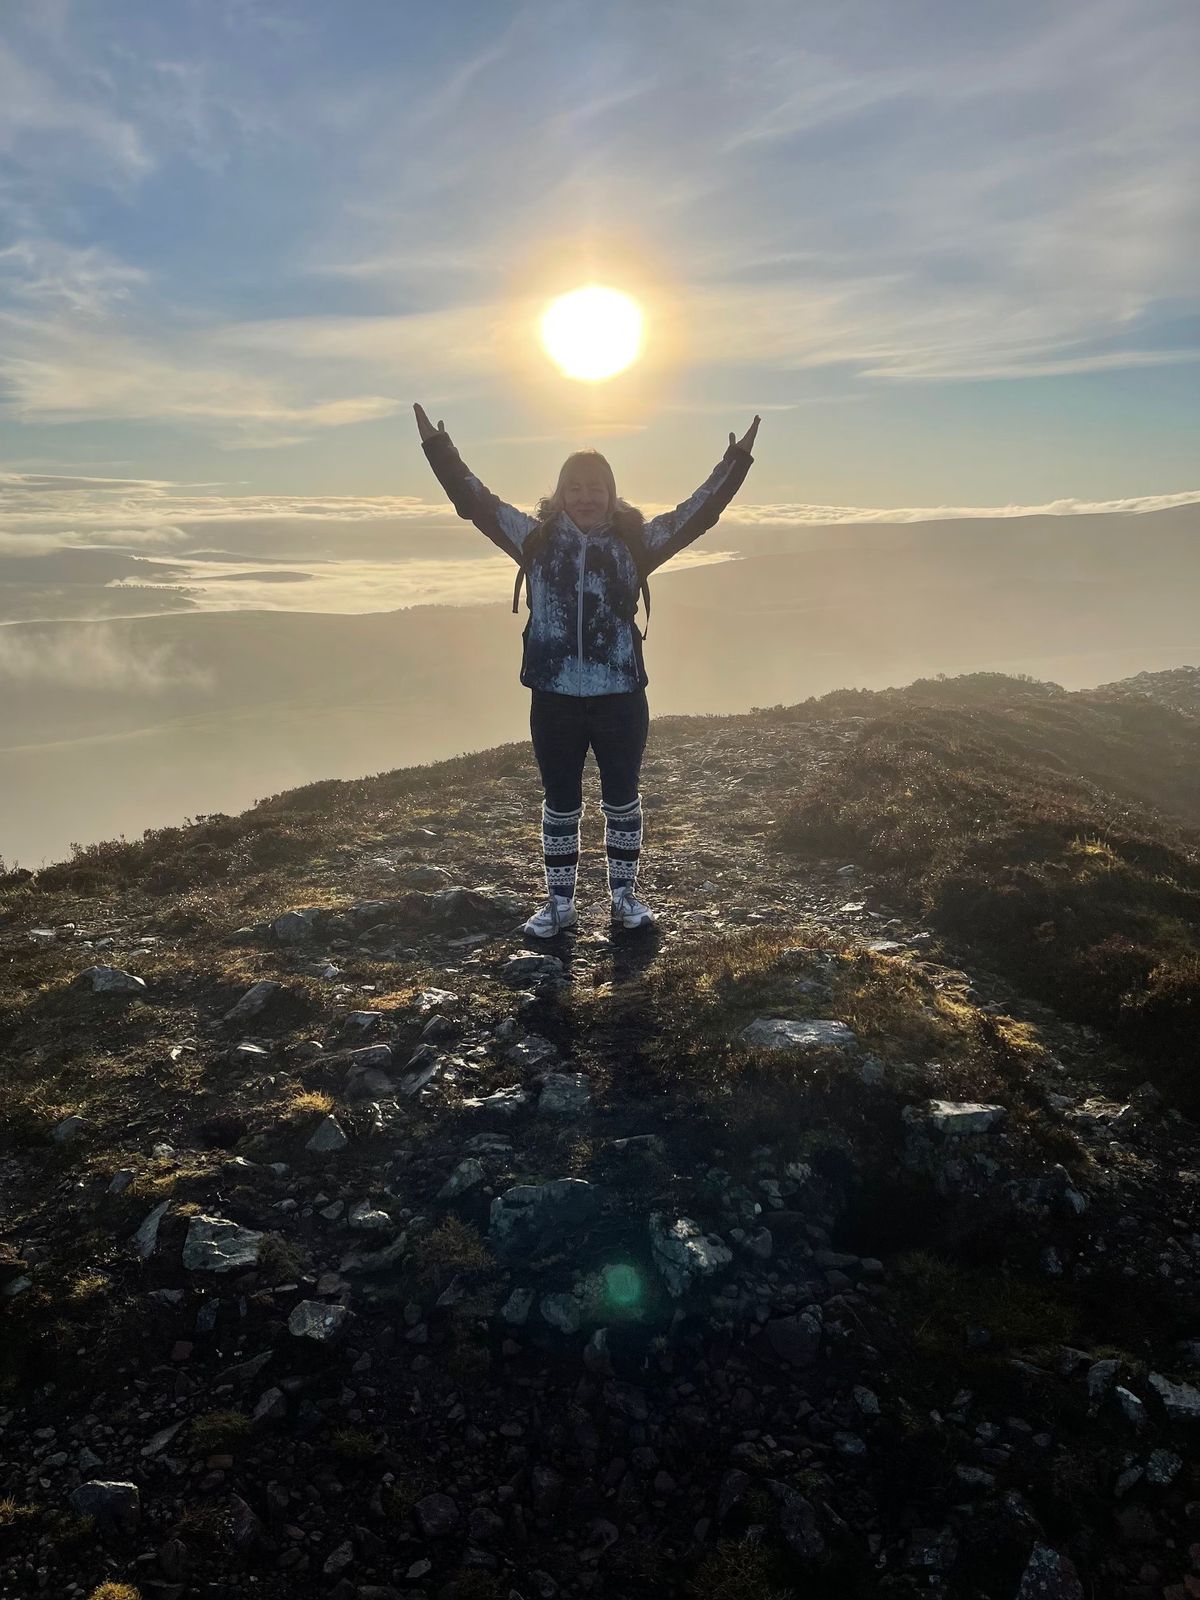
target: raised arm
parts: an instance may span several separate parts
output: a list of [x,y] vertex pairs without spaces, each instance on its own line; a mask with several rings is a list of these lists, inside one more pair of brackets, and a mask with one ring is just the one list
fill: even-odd
[[728,445],[721,459],[698,489],[686,500],[672,510],[650,519],[645,526],[645,543],[650,557],[649,570],[653,571],[715,524],[743,482],[754,458],[751,451],[760,419],[757,414],[750,428],[739,442],[731,431]]
[[435,430],[420,404],[414,404],[423,449],[437,478],[460,517],[470,521],[502,550],[518,562],[525,539],[536,524],[536,519],[499,499],[467,468],[440,420]]

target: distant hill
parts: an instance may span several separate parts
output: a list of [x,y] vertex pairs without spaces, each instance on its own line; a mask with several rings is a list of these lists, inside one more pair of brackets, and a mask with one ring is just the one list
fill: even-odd
[[1145,671],[1109,684],[1099,686],[1102,690],[1133,693],[1144,695],[1172,709],[1191,716],[1200,716],[1200,666],[1182,666],[1177,668],[1158,672]]

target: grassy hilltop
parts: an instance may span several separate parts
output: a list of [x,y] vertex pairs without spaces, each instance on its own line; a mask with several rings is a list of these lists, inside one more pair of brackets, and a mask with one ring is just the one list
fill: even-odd
[[541,893],[536,770],[527,744],[278,794],[241,813],[77,847],[69,861],[0,878],[0,1594],[47,1591],[106,1600],[332,1596],[334,1600],[651,1595],[717,1600],[898,1595],[1176,1598],[1195,1586],[1200,1484],[1192,1447],[1200,1352],[1193,1042],[1200,981],[1200,675],[1184,669],[1084,691],[988,673],[831,695],[734,716],[655,718],[642,777],[647,839],[639,889],[662,917],[653,934],[609,932],[600,824],[587,776],[578,936],[543,945],[519,932]]

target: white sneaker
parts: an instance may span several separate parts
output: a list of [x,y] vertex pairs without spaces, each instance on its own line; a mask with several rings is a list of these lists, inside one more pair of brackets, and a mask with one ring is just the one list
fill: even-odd
[[655,926],[656,922],[654,914],[649,907],[636,898],[631,888],[626,887],[612,892],[612,926],[630,929]]
[[567,929],[577,927],[578,919],[574,898],[565,898],[551,893],[542,908],[525,922],[523,931],[545,938],[552,937]]

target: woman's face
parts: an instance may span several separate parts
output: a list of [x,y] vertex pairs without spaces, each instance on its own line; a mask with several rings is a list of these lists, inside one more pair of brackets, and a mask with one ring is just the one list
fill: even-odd
[[608,488],[604,479],[596,469],[586,466],[575,466],[568,471],[562,490],[564,510],[583,533],[598,525],[608,512]]

